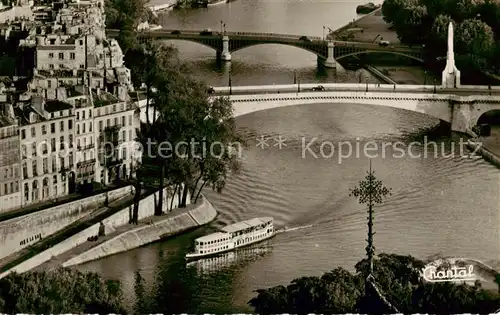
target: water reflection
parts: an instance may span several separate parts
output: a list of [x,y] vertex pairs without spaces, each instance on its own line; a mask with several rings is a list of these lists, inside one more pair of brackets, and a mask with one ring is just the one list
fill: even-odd
[[200,275],[207,275],[219,272],[224,272],[232,268],[240,267],[255,261],[271,251],[271,247],[268,241],[267,242],[245,248],[242,248],[215,256],[187,263],[187,269],[194,269]]

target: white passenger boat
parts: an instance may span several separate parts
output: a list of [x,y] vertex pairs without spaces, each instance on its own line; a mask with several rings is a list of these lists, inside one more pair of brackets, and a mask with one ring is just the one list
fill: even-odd
[[276,234],[273,225],[273,217],[260,217],[236,223],[226,226],[219,231],[196,239],[195,244],[194,252],[186,254],[186,260],[195,260],[205,257],[217,255],[226,252],[271,238]]

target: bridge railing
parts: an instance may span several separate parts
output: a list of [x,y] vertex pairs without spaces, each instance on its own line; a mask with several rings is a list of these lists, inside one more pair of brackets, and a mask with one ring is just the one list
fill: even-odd
[[460,93],[471,94],[475,92],[486,94],[490,92],[497,94],[500,92],[500,86],[488,86],[466,85],[455,88],[447,88],[441,85],[402,85],[382,84],[350,83],[310,83],[306,84],[271,85],[253,86],[245,86],[219,87],[213,87],[215,93],[229,93],[230,89],[234,93],[241,93],[274,92],[286,92],[305,91],[310,90],[321,85],[326,91],[352,91],[385,92],[395,91],[398,92],[410,92],[443,93],[458,94]]

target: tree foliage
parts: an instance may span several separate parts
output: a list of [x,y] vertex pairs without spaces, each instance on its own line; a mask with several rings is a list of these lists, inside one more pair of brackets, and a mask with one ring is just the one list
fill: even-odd
[[35,272],[29,272],[21,274],[12,273],[0,280],[0,312],[9,314],[20,313],[60,313],[116,313],[125,314],[122,305],[122,294],[119,282],[111,280],[104,280],[96,273],[84,273],[71,269],[61,268],[53,271]]
[[425,55],[428,62],[435,63],[437,58],[442,60],[446,53],[446,45],[448,26],[449,22],[453,22],[455,26],[456,59],[459,67],[466,70],[470,67],[482,71],[489,68],[498,69],[500,64],[496,56],[500,49],[500,2],[493,0],[385,0],[382,6],[382,11],[385,21],[392,24],[402,42],[411,45],[424,44],[427,50]]
[[[377,280],[377,284],[384,293],[386,297],[402,313],[426,313],[439,314],[462,313],[491,313],[500,308],[500,295],[496,292],[487,291],[478,286],[448,283],[427,283],[419,276],[426,263],[411,256],[404,256],[392,254],[380,254],[374,262],[374,276]],[[364,259],[356,264],[354,275],[342,268],[338,268],[326,273],[321,277],[304,277],[293,280],[290,285],[257,290],[258,295],[248,302],[258,314],[284,313],[357,313],[364,309],[370,309],[371,305],[362,305],[367,302],[364,298],[364,284],[366,271],[369,267],[368,259]]]

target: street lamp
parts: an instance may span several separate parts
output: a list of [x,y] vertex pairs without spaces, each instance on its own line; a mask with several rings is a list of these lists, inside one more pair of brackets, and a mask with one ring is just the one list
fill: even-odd
[[327,27],[323,26],[323,42],[325,39],[325,32],[326,28]]
[[223,34],[223,27],[224,23],[222,19],[220,22],[221,28],[221,34]]
[[366,92],[368,92],[368,77],[365,78],[366,88]]
[[226,23],[223,23],[223,33],[225,36],[226,32]]
[[295,69],[294,71],[294,80],[293,84],[297,84],[297,74]]
[[434,78],[433,82],[434,84],[433,93],[436,94],[436,79]]
[[231,72],[229,69],[229,78],[228,82],[229,88],[229,95],[232,95],[232,83],[231,76]]

